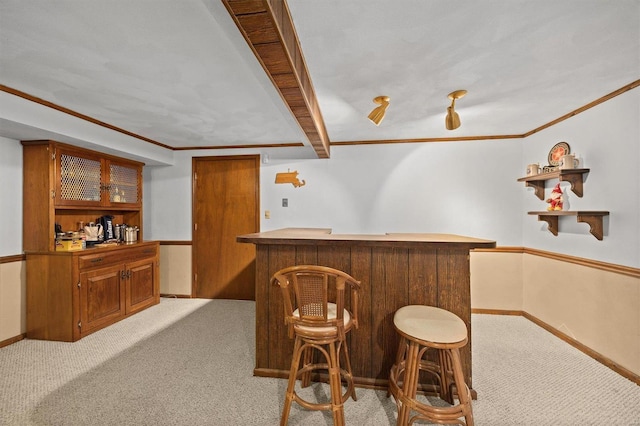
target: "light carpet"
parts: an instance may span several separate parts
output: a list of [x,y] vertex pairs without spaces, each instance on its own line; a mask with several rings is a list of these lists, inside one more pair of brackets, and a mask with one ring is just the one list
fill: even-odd
[[[253,377],[255,338],[255,303],[247,301],[186,299],[162,299],[160,304],[74,343],[23,340],[0,350],[0,425],[278,425],[286,385],[286,380]],[[640,425],[640,387],[609,369],[522,317],[473,314],[472,318],[473,336],[473,382],[479,398],[472,403],[476,425]],[[358,388],[358,401],[348,400],[345,405],[346,423],[353,425],[395,425],[395,403],[384,392]],[[332,425],[330,413],[307,411],[293,404],[289,425]],[[315,384],[304,391],[313,397],[328,398],[328,388],[322,384]],[[429,402],[436,404],[438,399],[429,397]]]

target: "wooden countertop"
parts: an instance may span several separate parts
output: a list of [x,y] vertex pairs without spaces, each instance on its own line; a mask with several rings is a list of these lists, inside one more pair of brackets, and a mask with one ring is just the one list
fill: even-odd
[[81,250],[61,251],[55,251],[27,250],[25,251],[25,255],[43,255],[70,256],[72,255],[77,256],[84,255],[107,252],[117,250],[129,249],[135,247],[142,247],[154,245],[159,245],[159,241],[151,240],[146,240],[142,241],[139,241],[127,243],[123,242],[119,243],[98,244]]
[[424,233],[398,233],[376,234],[333,234],[330,228],[285,228],[276,230],[264,232],[241,235],[237,237],[237,241],[243,243],[266,244],[327,245],[387,246],[392,247],[420,247],[431,246],[441,248],[447,247],[468,248],[492,248],[496,245],[495,241],[450,234]]

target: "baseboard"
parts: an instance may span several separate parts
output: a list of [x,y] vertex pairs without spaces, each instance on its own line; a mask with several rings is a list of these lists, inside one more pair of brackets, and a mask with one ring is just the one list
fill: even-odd
[[162,294],[161,292],[160,297],[169,298],[192,298],[192,296],[191,295],[177,294]]
[[577,349],[626,378],[632,381],[638,385],[640,385],[640,375],[637,374],[617,364],[617,363],[562,332],[558,330],[534,316],[526,312],[523,312],[523,316],[551,333],[562,340],[568,343]]
[[486,309],[472,309],[473,314],[508,315],[522,316],[584,353],[622,376],[630,380],[640,386],[640,375],[637,374],[619,365],[609,358],[595,351],[582,343],[560,331],[536,317],[524,311],[510,310]]
[[506,310],[492,309],[488,309],[472,308],[471,311],[474,314],[480,314],[499,315],[522,316],[524,315],[524,312],[520,310]]
[[17,342],[26,338],[26,333],[24,333],[2,341],[0,341],[0,348],[5,347]]
[[178,241],[170,240],[161,240],[159,242],[161,246],[165,245],[169,246],[182,245],[192,245],[192,241],[188,240],[176,240]]

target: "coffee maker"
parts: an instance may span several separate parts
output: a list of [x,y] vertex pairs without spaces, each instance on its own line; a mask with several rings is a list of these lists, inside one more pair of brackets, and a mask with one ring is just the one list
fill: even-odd
[[98,217],[97,222],[98,224],[102,225],[104,242],[115,239],[115,233],[113,221],[113,216],[109,215]]

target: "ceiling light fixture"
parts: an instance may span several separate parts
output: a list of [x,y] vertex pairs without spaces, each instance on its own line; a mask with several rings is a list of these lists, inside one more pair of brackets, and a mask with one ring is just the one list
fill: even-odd
[[451,105],[447,109],[447,114],[445,119],[445,123],[446,129],[451,130],[457,129],[461,124],[459,116],[454,109],[455,105],[455,101],[463,97],[467,94],[467,90],[457,90],[448,94],[448,98],[452,100]]
[[378,96],[373,99],[373,102],[380,105],[372,110],[368,117],[377,127],[379,125],[385,116],[386,110],[389,105],[390,98],[387,96]]

